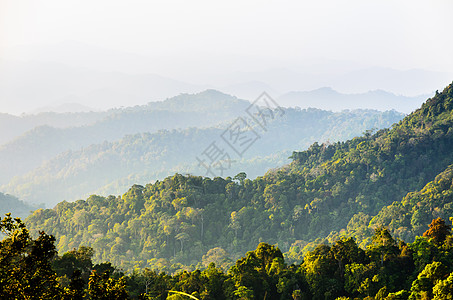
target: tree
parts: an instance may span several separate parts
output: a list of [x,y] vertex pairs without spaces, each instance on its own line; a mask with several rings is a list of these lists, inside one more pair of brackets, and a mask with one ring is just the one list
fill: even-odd
[[126,281],[125,276],[117,280],[109,277],[110,276],[106,273],[98,275],[96,271],[93,271],[89,279],[88,288],[88,292],[89,296],[93,299],[104,300],[123,300],[128,299],[128,294],[126,290]]
[[450,225],[446,225],[444,220],[440,218],[438,218],[433,220],[429,226],[429,229],[425,232],[423,234],[424,237],[432,238],[437,244],[440,244],[444,242],[447,236],[451,235],[451,227]]
[[233,177],[234,180],[238,180],[242,186],[243,184],[245,179],[247,178],[247,174],[245,172],[241,172],[239,173]]
[[447,279],[438,281],[438,283],[434,286],[433,290],[434,300],[449,300],[453,299],[453,273],[450,273],[450,274]]
[[225,267],[229,267],[232,263],[231,258],[230,260],[229,255],[223,248],[219,247],[215,247],[217,248],[210,249],[202,258],[202,262],[203,266],[208,267],[211,263],[215,263],[215,265],[222,268],[223,269],[228,269]]
[[6,236],[0,243],[0,299],[51,299],[63,297],[63,290],[58,286],[57,277],[51,266],[51,260],[56,254],[54,243],[55,238],[40,231],[38,238],[33,241],[24,223],[18,218],[12,219],[9,213],[1,220],[0,227],[0,231]]
[[[434,262],[425,266],[423,271],[418,274],[417,279],[413,281],[412,286],[410,292],[411,292],[409,300],[416,300],[427,299],[425,298],[431,299],[433,295],[433,287],[448,274],[446,266],[439,262]],[[442,290],[440,286],[438,288],[438,292]]]
[[260,243],[256,250],[248,252],[245,257],[239,259],[236,263],[230,270],[233,279],[237,287],[245,287],[241,293],[248,295],[248,290],[253,291],[253,294],[256,299],[276,299],[278,296],[277,288],[278,278],[278,274],[282,268],[284,268],[283,256],[280,250],[275,246],[264,243]]
[[176,239],[180,241],[181,245],[181,250],[180,248],[181,253],[183,252],[184,248],[184,241],[190,240],[188,239],[190,238],[189,234],[185,233],[186,232],[182,232],[178,234],[175,237]]
[[383,227],[379,227],[375,229],[375,233],[372,239],[372,243],[367,247],[367,251],[371,257],[375,259],[375,260],[379,260],[381,266],[383,266],[385,261],[398,254],[399,250],[396,242],[391,235],[388,229]]
[[335,298],[334,296],[339,296],[339,293],[344,289],[336,271],[338,268],[338,264],[330,247],[322,244],[317,246],[314,250],[307,253],[301,266],[304,273],[314,299]]
[[352,263],[361,263],[364,261],[365,255],[364,251],[358,247],[353,237],[345,238],[344,237],[341,239],[336,241],[332,247],[331,250],[334,255],[334,258],[338,261],[338,265],[339,271],[341,276],[343,276],[344,270],[344,265]]
[[234,291],[234,295],[238,298],[235,299],[242,300],[251,300],[255,299],[253,291],[244,286],[239,286],[235,292]]
[[80,275],[84,282],[88,284],[88,279],[90,275],[93,265],[91,260],[94,254],[93,248],[84,246],[80,246],[77,250],[74,249],[65,253],[60,257],[56,257],[53,262],[52,266],[55,270],[58,276],[67,276],[68,278],[73,276],[73,274],[76,270],[80,271]]

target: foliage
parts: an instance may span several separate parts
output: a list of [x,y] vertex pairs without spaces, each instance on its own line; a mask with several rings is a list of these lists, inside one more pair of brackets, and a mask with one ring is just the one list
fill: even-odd
[[[44,233],[36,240],[31,240],[24,224],[18,219],[13,220],[8,214],[1,222],[1,230],[8,235],[0,243],[0,295],[2,299],[158,299],[236,300],[241,299],[396,299],[406,300],[437,299],[451,299],[453,292],[453,245],[450,241],[452,237],[451,233],[441,242],[428,237],[419,237],[412,245],[401,241],[397,243],[386,228],[377,228],[372,238],[372,242],[366,250],[361,249],[353,238],[341,238],[332,245],[318,244],[313,251],[308,251],[302,263],[288,266],[279,247],[261,242],[257,248],[238,260],[226,273],[211,263],[203,270],[179,271],[169,275],[148,269],[136,269],[127,275],[121,274],[109,263],[101,263],[91,268],[88,282],[84,281],[82,273],[85,267],[92,266],[93,248],[83,247],[66,252],[61,256],[56,256],[53,237]],[[417,269],[420,253],[436,252]],[[70,284],[65,284],[64,278],[72,274]],[[444,220],[433,220],[434,225]],[[67,267],[71,261],[74,268]]]
[[[26,221],[33,236],[40,236],[41,229],[53,235],[59,253],[69,252],[54,260],[71,283],[65,283],[61,275],[58,283],[65,289],[79,287],[83,276],[83,257],[96,262],[110,261],[130,273],[125,282],[146,297],[166,299],[168,290],[180,291],[201,299],[334,299],[338,297],[390,299],[426,299],[448,297],[451,289],[450,275],[453,271],[453,239],[450,226],[443,221],[453,213],[453,123],[453,84],[424,103],[422,107],[391,128],[333,144],[314,144],[306,151],[293,153],[291,164],[250,181],[243,172],[233,178],[207,177],[177,174],[144,186],[134,184],[122,197],[90,195],[86,200],[59,203],[54,209],[38,209]],[[90,274],[100,286],[119,291],[118,297],[123,297],[124,280],[119,276]],[[243,252],[248,254],[232,264]],[[69,269],[63,262],[74,262]]]
[[[372,228],[388,225],[390,233],[410,241],[436,216],[416,217],[430,210],[417,210],[417,201],[407,200],[407,209],[416,210],[412,218],[400,218],[396,215],[404,210],[387,210],[392,222],[389,226],[383,208],[399,201],[410,192],[427,188],[431,180],[453,162],[453,152],[447,150],[453,147],[453,136],[451,107],[453,88],[449,86],[391,129],[381,130],[373,134],[369,131],[362,136],[348,141],[331,144],[314,144],[306,151],[293,153],[291,164],[252,180],[247,179],[242,172],[235,177],[216,178],[178,174],[144,186],[134,185],[121,197],[92,195],[86,200],[59,203],[54,209],[38,210],[26,220],[33,233],[43,229],[57,237],[57,249],[61,253],[83,245],[94,247],[96,261],[109,261],[127,270],[132,270],[137,267],[150,267],[160,271],[173,272],[183,268],[194,269],[212,248],[223,248],[233,260],[243,253],[255,248],[260,242],[276,243],[283,252],[291,251],[286,258],[298,259],[308,250],[314,249],[318,238],[326,238],[331,243],[343,236],[357,236],[359,245],[364,246],[371,241]],[[448,176],[442,181],[442,205],[449,213],[452,180]],[[380,257],[380,265],[391,255],[386,249]],[[408,234],[411,224],[419,230]],[[368,220],[375,214],[379,214],[368,225]],[[91,180],[82,176],[85,183]]]
[[40,233],[38,238],[33,240],[23,222],[19,218],[14,219],[8,214],[1,220],[0,229],[6,236],[0,243],[0,299],[17,299],[16,297],[24,299],[53,299],[59,292],[59,288],[56,275],[51,268],[51,260],[55,254],[54,237],[48,235],[43,232]]
[[[65,254],[61,257],[56,256],[55,245],[55,238],[43,232],[40,233],[37,239],[32,239],[24,223],[18,218],[12,219],[9,213],[0,221],[0,230],[5,236],[0,243],[0,299],[84,299],[85,289],[84,272],[90,272],[87,292],[91,299],[127,299],[127,294],[124,276],[118,280],[111,278],[107,272],[97,276],[96,270],[92,272],[92,264],[91,260],[92,248],[83,247]],[[66,282],[70,276],[70,283]]]

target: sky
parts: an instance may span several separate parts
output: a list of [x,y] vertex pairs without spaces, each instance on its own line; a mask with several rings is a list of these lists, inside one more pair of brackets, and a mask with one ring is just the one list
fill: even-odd
[[[389,68],[403,71],[417,69],[438,72],[453,72],[453,41],[450,37],[453,26],[453,1],[385,1],[350,0],[310,1],[235,1],[168,0],[162,1],[74,0],[0,0],[0,61],[5,62],[25,63],[51,61],[71,66],[99,71],[123,72],[129,74],[151,73],[195,84],[225,84],[232,81],[232,74],[260,72],[275,69],[284,69],[300,73],[341,74],[362,68]],[[0,99],[0,110],[9,110],[4,99]],[[8,76],[9,68],[3,66],[4,76]]]

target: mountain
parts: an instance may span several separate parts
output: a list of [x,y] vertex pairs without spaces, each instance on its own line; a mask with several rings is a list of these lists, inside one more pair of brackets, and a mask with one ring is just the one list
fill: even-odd
[[15,217],[24,218],[28,216],[30,212],[37,209],[37,206],[34,206],[24,202],[13,196],[8,194],[4,194],[0,192],[0,213],[3,217],[5,213],[10,213]]
[[[12,51],[17,60],[13,61],[0,60],[0,98],[5,100],[0,103],[0,111],[18,114],[32,111],[40,107],[74,102],[91,107],[95,103],[101,103],[96,109],[105,109],[146,103],[174,95],[174,90],[193,94],[211,87],[251,101],[264,90],[275,95],[286,94],[292,91],[305,91],[327,86],[346,93],[360,93],[382,89],[398,95],[412,96],[432,93],[439,84],[448,84],[452,73],[417,69],[405,70],[372,67],[366,68],[343,61],[329,61],[323,60],[304,65],[287,64],[282,61],[278,66],[268,66],[266,58],[255,55],[243,56],[226,56],[220,59],[207,53],[196,58],[165,56],[146,57],[128,53],[122,53],[73,41],[49,46],[35,46],[31,52],[29,47],[18,47]],[[237,61],[243,61],[241,69],[261,70],[248,72],[238,72]],[[183,69],[192,70],[184,74]],[[148,70],[153,70],[154,74],[150,74]]]
[[[236,72],[219,76],[211,76],[208,81],[212,83],[221,90],[230,86],[242,85],[246,83],[259,83],[265,85],[282,94],[286,94],[292,91],[308,91],[327,86],[344,93],[362,93],[366,91],[384,90],[397,95],[404,95],[412,97],[418,95],[431,94],[440,86],[448,85],[453,75],[451,72],[442,72],[419,69],[399,70],[380,67],[365,67],[351,64],[351,62],[331,61],[319,61],[309,65],[297,66],[293,65],[289,68],[280,67],[253,72]],[[243,89],[237,89],[235,95],[245,97],[241,93]]]
[[72,113],[89,112],[95,111],[97,110],[90,107],[76,103],[72,103],[68,102],[69,103],[64,103],[59,105],[43,107],[34,110],[29,114],[35,114],[45,112],[67,113],[74,112]]
[[34,103],[46,103],[50,105],[55,105],[72,102],[91,107],[96,103],[101,103],[99,107],[92,107],[96,109],[107,109],[124,106],[128,103],[143,104],[160,99],[164,99],[173,95],[175,91],[195,93],[204,90],[206,86],[192,84],[153,74],[131,74],[119,72],[104,72],[76,66],[69,66],[61,63],[33,61],[25,62],[12,62],[0,61],[0,98],[8,101],[0,104],[0,111],[13,111],[18,114],[35,110],[44,105],[38,105]]
[[91,112],[69,113],[41,112],[43,113],[17,116],[8,114],[0,113],[0,146],[9,142],[15,139],[36,127],[43,126],[49,126],[57,128],[63,128],[78,127],[90,125],[104,118],[114,111],[108,112]]
[[330,85],[340,90],[353,91],[382,89],[396,94],[411,95],[416,95],[425,94],[428,92],[434,92],[440,86],[448,85],[451,82],[452,72],[443,72],[420,69],[416,69],[398,70],[390,68],[378,67],[371,67],[352,70],[332,79]]
[[417,235],[419,236],[425,231],[425,225],[433,219],[440,218],[447,220],[453,215],[453,165],[450,165],[433,180],[426,184],[421,190],[408,193],[403,199],[381,209],[378,214],[371,219],[370,224],[371,227],[382,226],[388,227],[395,237],[407,240],[413,240]]
[[[147,105],[113,110],[101,113],[93,113],[88,115],[99,120],[92,124],[81,126],[75,126],[67,128],[57,128],[44,125],[28,131],[10,142],[0,146],[0,168],[4,170],[0,176],[0,184],[7,184],[13,177],[23,175],[39,166],[46,161],[64,152],[71,151],[76,151],[93,144],[99,144],[105,141],[109,142],[123,138],[125,135],[146,132],[155,132],[162,129],[170,130],[180,128],[212,126],[221,122],[232,120],[245,111],[251,103],[213,90],[208,90],[194,95],[184,94],[159,102],[152,102]],[[36,118],[44,121],[45,116],[49,116],[50,121],[47,123],[57,124],[57,117],[62,122],[66,116],[70,125],[72,116],[82,119],[86,114],[57,114],[49,113],[24,117],[24,119],[13,119],[18,122],[29,123]],[[12,125],[13,121],[9,120],[5,125]]]
[[80,245],[94,246],[96,260],[108,260],[127,269],[138,266],[161,269],[165,266],[195,264],[212,249],[219,247],[235,257],[264,241],[278,245],[291,261],[303,252],[308,243],[330,235],[341,234],[359,227],[370,216],[378,214],[383,208],[402,199],[407,193],[420,190],[453,163],[453,92],[453,84],[428,100],[417,110],[390,128],[381,130],[373,134],[368,131],[362,136],[347,141],[330,144],[312,144],[307,151],[293,152],[291,164],[269,171],[263,176],[250,181],[244,172],[230,178],[175,175],[143,186],[134,184],[122,197],[104,197],[93,195],[86,200],[59,203],[54,209],[38,210],[26,220],[32,231],[43,230],[56,236],[59,251],[66,251]]
[[[285,109],[283,115],[274,119],[265,131],[257,126],[253,129],[260,136],[249,149],[240,157],[221,139],[232,122],[205,129],[165,130],[152,133],[152,125],[172,128],[185,125],[203,125],[199,122],[208,122],[211,116],[213,123],[229,116],[227,106],[219,102],[222,109],[212,107],[212,97],[204,99],[211,102],[211,108],[205,103],[199,103],[207,111],[187,113],[187,109],[195,109],[195,103],[188,101],[186,106],[180,101],[187,96],[181,96],[166,103],[151,103],[155,109],[149,118],[143,118],[143,132],[147,128],[150,132],[126,136],[120,140],[89,145],[80,149],[57,153],[77,141],[84,141],[86,146],[98,136],[107,139],[115,134],[124,133],[125,125],[120,128],[111,122],[104,124],[98,134],[93,134],[94,128],[75,129],[55,132],[44,137],[35,132],[30,133],[29,144],[12,148],[9,152],[3,151],[3,165],[6,170],[2,177],[5,181],[1,189],[33,202],[42,203],[44,198],[46,205],[51,206],[63,200],[75,200],[93,193],[112,194],[120,193],[136,182],[148,182],[177,173],[206,174],[206,169],[202,168],[197,160],[214,140],[225,149],[230,149],[231,166],[226,170],[218,173],[217,176],[232,176],[244,170],[253,178],[276,166],[288,163],[287,158],[294,149],[306,148],[316,140],[345,140],[360,134],[370,128],[380,128],[389,126],[402,118],[402,114],[394,112],[354,111],[335,113],[313,109],[305,110]],[[131,113],[130,124],[137,128],[141,123],[139,117],[144,114]],[[174,107],[181,112],[158,111],[161,105],[168,107]],[[48,159],[39,164],[39,154],[46,155]],[[11,179],[13,170],[17,175],[21,170],[23,175]],[[158,118],[159,113],[164,113],[167,118]],[[21,149],[31,152],[24,154]],[[56,130],[47,128],[50,132]],[[30,170],[27,174],[23,170]]]
[[379,110],[383,111],[388,110],[397,110],[406,113],[410,113],[420,106],[426,98],[426,95],[422,95],[413,97],[409,97],[397,95],[381,90],[370,91],[366,93],[352,94],[342,94],[328,87],[324,87],[316,90],[306,91],[291,92],[278,97],[278,102],[283,106],[293,107],[297,106],[303,108],[311,107],[328,110],[339,111],[347,109],[361,109],[366,108]]

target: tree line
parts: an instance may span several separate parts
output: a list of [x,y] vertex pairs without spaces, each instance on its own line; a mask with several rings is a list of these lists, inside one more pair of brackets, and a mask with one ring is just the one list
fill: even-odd
[[108,262],[93,264],[92,259],[94,252],[91,247],[81,246],[66,252],[60,256],[56,253],[55,238],[43,232],[34,240],[22,220],[7,215],[0,221],[0,230],[4,236],[0,243],[0,299],[155,299],[185,299],[189,296],[195,299],[292,299],[296,300],[339,299],[400,299],[404,300],[431,299],[453,299],[453,238],[450,227],[442,218],[433,219],[427,230],[412,243],[393,238],[386,227],[376,227],[371,242],[364,249],[358,246],[354,238],[342,237],[330,245],[320,243],[299,262],[288,265],[279,247],[261,242],[257,248],[236,261],[226,272],[212,262],[203,269],[181,271],[170,274],[146,268],[134,270],[126,274]]

